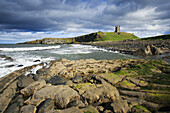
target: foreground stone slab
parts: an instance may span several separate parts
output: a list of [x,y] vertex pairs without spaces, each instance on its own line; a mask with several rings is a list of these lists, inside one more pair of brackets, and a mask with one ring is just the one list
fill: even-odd
[[62,110],[52,110],[45,113],[85,113],[83,112],[79,109],[76,107],[71,107],[73,108],[69,108]]
[[36,107],[32,105],[26,105],[27,106],[23,106],[21,109],[21,113],[36,113]]
[[87,103],[99,105],[100,104],[109,102],[117,100],[121,99],[120,98],[118,90],[113,86],[103,81],[103,85],[100,87],[95,88],[90,90],[87,90],[82,96],[89,102]]
[[123,100],[118,100],[120,101],[114,101],[111,105],[113,109],[114,113],[126,113],[130,110],[129,109],[127,101]]
[[23,95],[27,96],[31,96],[29,95],[33,94],[38,90],[45,86],[46,86],[46,84],[45,80],[41,80],[43,81],[38,81],[34,82],[25,88],[20,91]]
[[9,86],[4,90],[2,94],[0,94],[0,112],[2,112],[3,113],[7,107],[8,107],[9,103],[15,95],[17,87],[17,81],[14,81],[14,82],[9,85],[11,86]]
[[52,99],[54,99],[56,101],[56,105],[60,107],[61,108],[65,108],[69,102],[70,103],[72,101],[77,100],[75,99],[80,99],[80,97],[78,93],[74,90],[69,87],[70,86],[65,85],[53,86],[47,85],[47,86],[39,90],[34,94],[32,98],[31,98],[26,101],[25,102],[25,103],[30,104],[36,105],[37,106],[43,101],[49,98]]

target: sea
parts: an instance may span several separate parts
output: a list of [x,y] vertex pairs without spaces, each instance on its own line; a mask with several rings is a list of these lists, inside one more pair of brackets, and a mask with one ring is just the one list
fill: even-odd
[[[69,60],[89,59],[103,60],[104,59],[108,60],[113,59],[150,59],[148,60],[157,59],[161,59],[166,55],[161,55],[148,57],[142,58],[144,57],[139,57],[131,55],[121,53],[117,51],[112,51],[101,48],[95,46],[87,45],[75,44],[55,45],[51,45],[33,44],[0,44],[0,55],[6,55],[7,57],[11,57],[13,60],[14,61],[6,60],[5,59],[0,57],[0,77],[2,77],[16,70],[29,66],[36,64],[44,63],[48,63],[53,60],[58,60],[62,58],[65,58]],[[169,63],[170,63],[170,60],[165,60]]]

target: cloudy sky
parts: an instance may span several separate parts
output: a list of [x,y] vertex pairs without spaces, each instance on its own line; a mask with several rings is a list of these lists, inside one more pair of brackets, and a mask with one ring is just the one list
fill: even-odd
[[31,40],[40,39],[46,37],[63,38],[68,37],[72,37],[93,32],[99,31],[103,31],[107,32],[114,31],[114,25],[121,25],[121,31],[133,33],[140,37],[144,37],[165,34],[170,34],[170,0],[0,0],[0,43],[12,43],[23,42]]

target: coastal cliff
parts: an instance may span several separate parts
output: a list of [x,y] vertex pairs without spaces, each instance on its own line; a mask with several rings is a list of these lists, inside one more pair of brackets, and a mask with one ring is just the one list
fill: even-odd
[[100,32],[97,32],[89,34],[76,37],[70,38],[45,38],[40,40],[30,41],[22,43],[19,44],[68,44],[73,43],[88,42],[103,41],[119,41],[127,39],[137,39],[138,37],[133,34],[129,33],[122,32],[118,33],[114,32],[104,32],[98,31]]
[[[170,83],[170,79],[169,75],[170,71],[170,65],[164,61],[158,60],[142,60],[128,59],[106,60],[98,60],[90,59],[74,60],[60,59],[62,60],[51,61],[48,65],[44,65],[43,63],[18,70],[5,76],[0,79],[0,112],[3,113],[19,112],[24,113],[73,113],[73,112],[80,113],[125,113],[129,112],[133,113],[146,112],[144,113],[159,112],[169,112],[170,102]],[[42,67],[37,70],[35,74],[30,70],[34,70],[37,66]]]

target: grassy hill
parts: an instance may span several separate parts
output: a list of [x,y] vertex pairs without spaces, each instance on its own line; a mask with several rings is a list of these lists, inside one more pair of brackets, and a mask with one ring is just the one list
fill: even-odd
[[105,41],[120,41],[130,39],[138,39],[138,37],[133,34],[129,33],[122,32],[118,33],[114,32],[103,32],[99,31],[99,32],[92,33],[76,37],[70,38],[44,38],[41,40],[30,41],[23,43],[26,44],[67,44],[72,43],[87,42],[96,42],[100,41],[98,42]]
[[138,40],[169,40],[170,38],[170,34],[168,34],[166,35],[154,36],[155,37],[142,38]]
[[138,37],[133,34],[129,33],[121,32],[119,34],[115,32],[97,32],[97,33],[100,37],[101,38],[97,38],[96,41],[120,41],[128,39],[138,39]]

